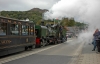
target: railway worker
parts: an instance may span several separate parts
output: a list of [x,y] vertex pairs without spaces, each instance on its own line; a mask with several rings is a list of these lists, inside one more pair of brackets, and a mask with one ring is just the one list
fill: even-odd
[[100,36],[100,31],[97,29],[96,29],[93,35],[93,43],[92,43],[94,46],[92,51],[95,51],[97,44],[96,40],[98,39],[98,36]]

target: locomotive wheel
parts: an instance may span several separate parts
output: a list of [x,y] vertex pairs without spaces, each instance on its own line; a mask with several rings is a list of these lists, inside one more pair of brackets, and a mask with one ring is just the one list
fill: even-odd
[[28,50],[28,47],[25,47],[25,51]]
[[55,41],[54,44],[57,44],[57,41]]
[[42,43],[43,48],[45,46],[45,42],[43,38]]
[[48,41],[47,40],[45,46],[49,45]]
[[41,43],[41,47],[45,46],[44,45],[44,40],[42,40]]
[[35,45],[30,46],[28,47],[30,51],[31,50],[35,48]]
[[41,40],[41,43],[40,47],[43,46],[43,42]]
[[33,49],[37,46],[33,45]]

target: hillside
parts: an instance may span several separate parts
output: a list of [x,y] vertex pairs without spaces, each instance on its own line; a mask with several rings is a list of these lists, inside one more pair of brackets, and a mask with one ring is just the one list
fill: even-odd
[[37,12],[42,13],[43,13],[49,10],[45,9],[34,8],[30,10],[29,11]]
[[[49,23],[47,24],[53,24],[54,23],[53,20],[43,20],[42,17],[43,13],[49,10],[45,9],[33,8],[27,11],[2,11],[0,12],[0,16],[9,17],[7,18],[12,18],[20,20],[24,20],[29,19],[29,20],[34,22],[39,25],[40,23],[41,25],[41,21],[44,21],[45,24]],[[64,26],[75,26],[75,24],[78,26],[82,26],[83,24],[79,22],[75,22],[74,18],[73,20],[71,20],[67,18],[63,18],[65,19],[61,20],[61,24]],[[59,21],[60,20],[56,20],[54,21]],[[57,23],[59,22],[55,22]]]
[[1,16],[8,17],[8,18],[12,18],[22,20],[24,20],[28,18],[30,21],[33,21],[37,23],[38,22],[39,24],[42,19],[42,14],[47,11],[49,11],[45,9],[33,8],[31,10],[25,11],[2,11],[0,12]]

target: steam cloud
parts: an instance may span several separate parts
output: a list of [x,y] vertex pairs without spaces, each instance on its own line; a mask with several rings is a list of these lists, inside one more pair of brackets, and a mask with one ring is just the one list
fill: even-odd
[[[95,30],[96,28],[100,29],[100,7],[99,9],[100,4],[100,0],[61,0],[59,1],[55,4],[54,4],[50,10],[44,14],[46,20],[47,19],[57,18],[70,17],[68,18],[73,17],[74,17],[76,21],[80,21],[81,22],[82,21],[83,23],[83,21],[89,24],[89,28],[87,32],[81,34],[80,36],[81,38],[81,36],[85,38],[86,39],[90,38],[93,36],[91,36]],[[84,36],[82,34],[86,34]],[[88,38],[87,37],[88,35]]]

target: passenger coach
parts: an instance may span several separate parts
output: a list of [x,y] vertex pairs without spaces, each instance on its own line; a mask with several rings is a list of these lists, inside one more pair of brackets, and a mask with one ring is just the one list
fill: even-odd
[[17,52],[29,49],[32,49],[35,45],[35,34],[34,29],[35,31],[34,27],[34,23],[29,21],[22,21],[14,19],[4,17],[0,17],[0,56],[1,56]]

